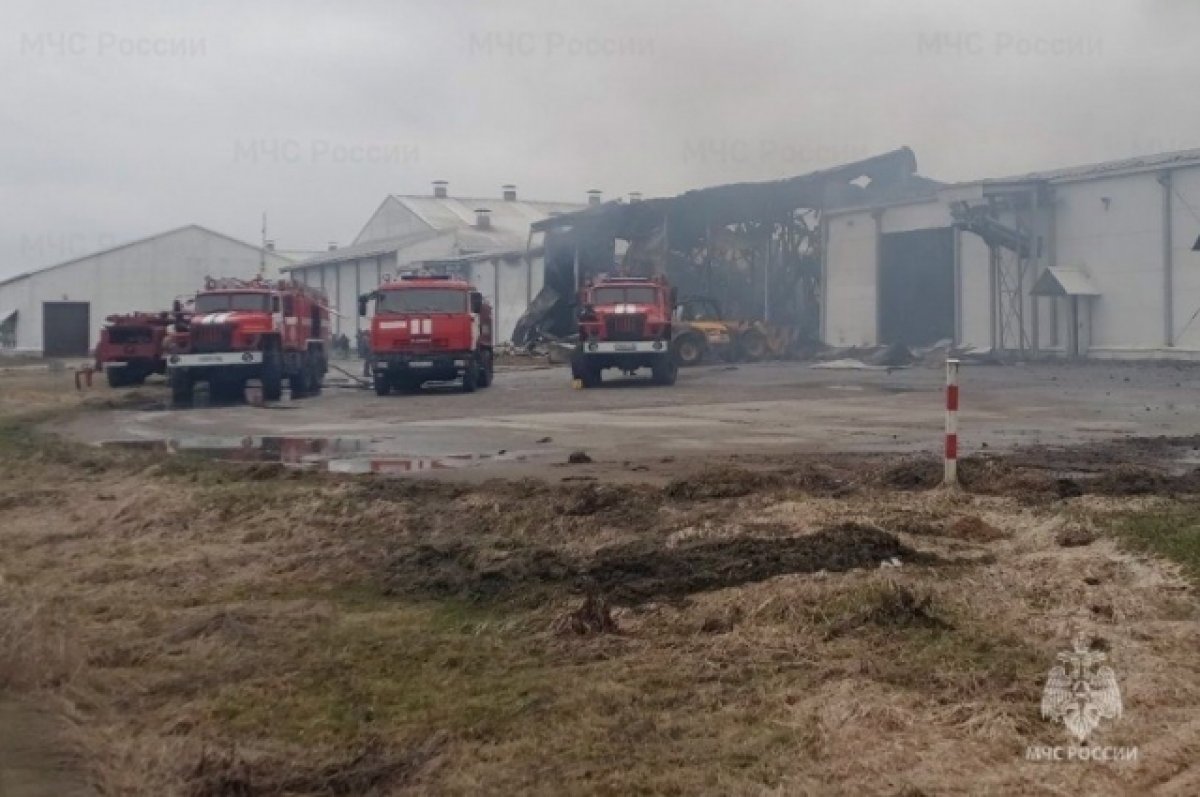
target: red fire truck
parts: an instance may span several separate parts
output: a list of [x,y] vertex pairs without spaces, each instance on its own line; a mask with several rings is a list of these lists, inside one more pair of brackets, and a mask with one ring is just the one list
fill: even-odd
[[359,297],[359,313],[365,317],[370,302],[374,301],[374,315],[371,321],[369,358],[375,391],[380,396],[389,394],[392,389],[417,390],[426,382],[461,380],[463,392],[472,392],[478,387],[489,387],[493,378],[493,349],[492,308],[469,282],[442,275],[412,274],[383,284],[374,291]]
[[248,379],[259,379],[264,400],[275,401],[281,399],[283,378],[287,378],[293,399],[319,392],[327,369],[330,340],[329,308],[323,291],[292,281],[243,280],[235,278],[207,279],[203,290],[196,295],[189,320],[176,323],[167,360],[173,403],[179,405],[191,404],[195,383],[207,381],[211,395],[225,400],[241,395]]
[[164,342],[172,318],[166,312],[134,312],[107,316],[95,350],[95,371],[104,371],[109,385],[114,388],[143,383],[148,375],[166,373],[166,362],[164,354]]
[[674,385],[679,367],[671,351],[671,317],[676,300],[674,289],[670,288],[664,278],[652,278],[602,275],[584,286],[579,295],[579,341],[572,356],[572,375],[584,388],[600,385],[603,369],[616,368],[631,375],[641,368],[651,368],[654,383],[664,385]]

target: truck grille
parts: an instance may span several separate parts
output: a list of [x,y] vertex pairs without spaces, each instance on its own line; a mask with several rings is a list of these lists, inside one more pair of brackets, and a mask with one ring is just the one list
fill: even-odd
[[631,340],[644,340],[644,330],[646,318],[644,314],[617,314],[605,317],[606,329],[606,339],[614,341]]
[[232,349],[232,341],[233,325],[218,325],[206,324],[204,325],[192,325],[190,332],[190,344],[193,352],[200,353],[228,351]]

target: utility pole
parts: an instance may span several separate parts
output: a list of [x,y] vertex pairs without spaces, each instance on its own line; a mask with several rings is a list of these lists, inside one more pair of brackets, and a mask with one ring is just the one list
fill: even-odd
[[267,227],[267,215],[265,210],[262,215],[261,241],[260,244],[260,253],[259,276],[265,278],[266,268]]

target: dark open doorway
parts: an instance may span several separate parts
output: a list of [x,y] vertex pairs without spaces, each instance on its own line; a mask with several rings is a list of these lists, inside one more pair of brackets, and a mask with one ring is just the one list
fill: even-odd
[[86,357],[89,353],[90,329],[90,307],[88,302],[43,302],[43,352],[46,357]]
[[941,340],[955,338],[954,242],[952,228],[937,228],[882,235],[878,299],[879,303],[880,342],[920,346],[929,345]]

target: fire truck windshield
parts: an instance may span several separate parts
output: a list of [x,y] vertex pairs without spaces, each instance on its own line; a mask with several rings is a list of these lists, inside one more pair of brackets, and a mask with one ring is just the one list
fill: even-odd
[[463,290],[428,288],[404,288],[406,289],[380,291],[375,311],[380,314],[427,313],[463,313],[467,311],[467,292]]
[[195,312],[200,313],[226,312],[231,311],[266,312],[269,308],[269,296],[264,293],[256,292],[254,293],[224,293],[204,294],[197,296],[195,303]]
[[625,287],[599,287],[594,289],[592,293],[592,304],[597,305],[632,304],[656,304],[656,288],[649,286],[627,286]]

